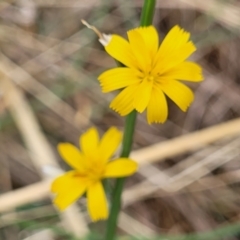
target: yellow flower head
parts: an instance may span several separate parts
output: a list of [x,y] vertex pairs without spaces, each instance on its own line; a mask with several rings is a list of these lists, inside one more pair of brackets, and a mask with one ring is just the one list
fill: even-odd
[[57,195],[54,202],[60,210],[63,210],[74,202],[86,192],[88,211],[93,221],[108,218],[108,211],[107,200],[101,180],[105,178],[125,177],[133,174],[137,169],[137,163],[130,159],[126,158],[119,158],[113,161],[109,161],[121,142],[122,136],[121,132],[114,127],[111,127],[104,135],[100,141],[97,128],[91,128],[80,137],[80,143],[81,151],[73,145],[69,143],[60,143],[58,146],[58,150],[63,159],[74,169],[55,179],[50,190]]
[[150,124],[154,122],[158,123],[162,123],[166,121],[168,113],[168,109],[166,99],[166,95],[175,102],[182,111],[186,111],[194,98],[192,91],[180,81],[182,80],[194,82],[198,82],[203,79],[201,67],[197,64],[186,60],[196,49],[192,41],[189,41],[190,33],[186,32],[178,26],[173,27],[164,39],[159,48],[159,38],[156,29],[152,26],[136,28],[127,32],[129,42],[118,35],[101,35],[100,41],[105,47],[107,53],[127,67],[118,67],[107,71],[100,75],[99,79],[103,92],[109,92],[115,90],[124,88],[111,103],[110,107],[121,115],[125,116],[135,109],[141,113],[146,109],[148,122]]

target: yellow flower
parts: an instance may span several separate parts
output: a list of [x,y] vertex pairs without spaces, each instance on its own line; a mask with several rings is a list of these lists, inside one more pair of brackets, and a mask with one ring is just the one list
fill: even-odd
[[113,161],[109,161],[121,142],[122,136],[121,132],[114,127],[111,127],[104,135],[100,141],[97,128],[91,128],[80,137],[80,141],[81,151],[73,145],[69,143],[60,143],[58,146],[58,150],[63,159],[74,169],[55,179],[52,185],[51,191],[56,194],[56,198],[54,200],[55,205],[61,210],[65,209],[74,202],[86,192],[88,211],[93,221],[108,218],[108,211],[107,200],[101,180],[105,178],[125,177],[133,174],[137,169],[137,163],[127,158],[119,158]]
[[107,71],[100,75],[99,79],[103,92],[109,92],[115,90],[124,88],[115,98],[111,103],[110,107],[121,115],[125,116],[135,109],[141,113],[146,109],[148,122],[150,124],[154,122],[158,123],[162,123],[166,121],[168,113],[168,108],[166,100],[166,95],[175,102],[182,111],[186,111],[190,105],[194,98],[192,91],[180,81],[182,80],[196,82],[203,80],[201,67],[197,64],[186,60],[196,49],[192,41],[189,41],[190,33],[186,32],[178,26],[173,27],[164,39],[159,48],[159,36],[154,26],[136,28],[127,32],[129,42],[117,35],[101,35],[100,41],[105,47],[107,53],[127,67],[118,67]]

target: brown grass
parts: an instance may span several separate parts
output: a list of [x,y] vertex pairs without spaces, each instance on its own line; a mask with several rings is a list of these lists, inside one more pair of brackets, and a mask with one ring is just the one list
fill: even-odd
[[[60,169],[68,170],[56,152],[57,143],[63,141],[77,143],[79,135],[90,126],[96,125],[102,133],[113,124],[123,130],[124,120],[107,108],[115,93],[103,95],[96,79],[99,73],[116,65],[104,51],[93,33],[81,24],[82,17],[105,33],[125,34],[126,30],[138,25],[142,1],[115,1],[75,0],[63,1],[47,0],[23,1],[13,0],[0,3],[0,69],[1,73],[0,124],[1,131],[0,146],[0,213],[0,239],[16,240],[18,235],[23,239],[33,233],[31,229],[18,223],[24,220],[56,226],[67,219],[71,232],[80,235],[88,230],[85,199],[81,199],[76,210],[69,210],[71,215],[59,217],[49,200],[48,181],[44,178],[55,176]],[[138,117],[133,156],[141,165],[139,173],[129,180],[124,195],[124,208],[118,225],[122,233],[150,236],[161,233],[183,234],[189,232],[202,232],[238,222],[240,214],[239,202],[240,198],[239,178],[240,164],[239,158],[240,136],[240,88],[239,61],[240,49],[239,40],[240,6],[238,1],[207,1],[176,0],[172,1],[158,1],[154,22],[162,37],[173,25],[178,24],[190,31],[198,49],[193,58],[203,66],[205,81],[197,85],[191,86],[195,91],[195,100],[186,115],[170,102],[169,120],[163,125],[147,125],[144,114]],[[89,227],[101,232],[101,223]],[[20,212],[16,207],[23,208]]]

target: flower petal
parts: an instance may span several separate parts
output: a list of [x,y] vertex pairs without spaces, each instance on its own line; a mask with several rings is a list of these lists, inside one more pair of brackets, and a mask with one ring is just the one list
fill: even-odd
[[203,80],[202,69],[199,65],[193,62],[183,62],[166,72],[161,75],[161,78],[174,79],[178,80],[182,80],[194,82],[198,82]]
[[120,158],[118,159],[117,159],[108,163],[105,170],[104,177],[104,178],[108,178],[123,177],[129,176],[133,174],[137,171],[138,165],[136,162],[130,159],[126,158]]
[[138,28],[136,28],[127,32],[129,41],[131,48],[132,52],[134,55],[136,59],[138,64],[138,68],[143,71],[146,72],[150,69],[151,65],[151,62],[150,53],[146,47],[145,41],[144,40],[142,36],[138,30]]
[[146,108],[149,103],[152,91],[153,83],[152,81],[144,80],[143,80],[141,84],[140,84],[136,90],[134,97],[134,101],[133,103],[134,107],[138,112],[142,113]]
[[77,171],[73,170],[74,171],[70,171],[56,178],[52,183],[51,188],[51,192],[56,193],[69,191],[69,187],[73,186],[74,183],[75,185],[76,179],[74,176],[76,175]]
[[93,128],[88,129],[85,133],[81,135],[79,141],[80,139],[80,146],[83,153],[88,157],[92,157],[97,155],[99,153],[97,153],[99,142],[99,137],[97,129],[95,127],[91,127]]
[[170,98],[171,98],[174,103],[183,111],[185,112],[190,105],[194,99],[194,96],[192,92],[187,86],[183,84],[178,81],[174,80],[170,80],[166,82],[162,84],[161,83],[161,88],[164,93]]
[[109,55],[123,64],[131,68],[136,68],[136,59],[135,61],[133,54],[132,56],[131,48],[129,42],[120,36],[116,35],[112,35],[111,38],[110,42],[105,47],[105,49]]
[[61,156],[71,167],[75,169],[81,170],[83,169],[84,161],[84,157],[80,150],[73,145],[69,143],[61,143],[59,144],[58,145],[58,151]]
[[90,216],[93,221],[97,221],[102,219],[106,219],[108,216],[108,212],[107,199],[105,194],[104,189],[101,182],[97,182],[90,186],[87,191],[87,203],[88,209]]
[[153,90],[151,96],[150,101],[147,108],[147,119],[149,124],[154,123],[163,123],[166,121],[168,114],[168,108],[166,98],[163,92],[160,87],[156,85],[156,86],[153,87]]
[[119,146],[121,142],[122,138],[122,134],[117,128],[113,127],[111,127],[103,136],[100,143],[99,148],[100,151],[99,155],[104,162],[108,161],[115,152]]
[[192,41],[189,41],[190,33],[186,32],[178,26],[174,26],[169,32],[161,44],[155,59],[155,66],[153,72],[155,74],[159,73],[159,75],[163,73],[187,59],[196,49],[196,48]]
[[124,67],[121,67],[112,69],[106,71],[99,76],[98,79],[100,82],[102,89],[103,93],[108,92],[126,87],[130,85],[138,83],[140,81],[137,75],[138,73],[132,69]]
[[133,101],[136,90],[139,85],[140,84],[136,84],[127,87],[118,94],[113,100],[110,105],[110,108],[114,110],[120,114],[122,116],[124,116],[128,114],[132,111],[134,110]]
[[73,175],[77,173],[72,171],[71,171],[55,179],[53,183],[52,184],[52,192],[57,193],[57,195],[55,199],[54,198],[54,203],[60,210],[64,210],[65,209],[83,195],[86,190],[88,185],[86,180],[75,176]]
[[64,210],[69,206],[78,200],[86,191],[86,186],[79,186],[79,187],[74,190],[75,191],[70,191],[70,189],[67,193],[63,194],[59,194],[54,200],[53,203],[57,206],[59,210],[63,211]]
[[137,28],[137,30],[141,35],[144,40],[146,47],[152,58],[155,57],[156,54],[159,46],[159,37],[156,28],[153,26],[150,26],[146,27],[141,27]]

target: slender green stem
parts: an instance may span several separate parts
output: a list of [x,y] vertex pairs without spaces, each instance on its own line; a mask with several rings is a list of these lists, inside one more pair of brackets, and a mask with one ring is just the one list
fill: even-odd
[[135,128],[135,125],[137,113],[134,109],[126,118],[125,127],[123,139],[123,146],[122,150],[121,157],[128,157],[131,151],[133,141],[133,137]]
[[[110,215],[107,223],[106,236],[105,240],[110,240],[114,239],[117,224],[118,216],[119,212],[121,208],[121,197],[124,185],[125,179],[126,178],[120,178],[116,180],[116,183],[113,192],[112,204],[110,212]],[[123,147],[121,155],[121,157],[128,157],[130,153],[133,141],[133,137],[134,133],[135,125],[137,114],[138,113],[134,110],[126,117],[125,128],[123,139]]]
[[148,26],[152,24],[155,8],[156,2],[156,1],[157,0],[145,0],[144,3],[144,5],[142,11],[140,23],[141,26]]
[[[125,179],[126,178],[120,178],[116,180],[116,183],[113,192],[112,204],[110,212],[110,215],[107,223],[106,236],[104,240],[114,240],[116,232],[118,216],[121,208],[121,197],[124,185]],[[128,157],[131,151],[133,140],[137,112],[135,110],[129,114],[126,118],[126,120],[123,141],[123,147],[121,155],[121,157]],[[147,26],[151,25],[155,8],[155,6],[156,0],[145,0],[142,12],[140,25],[143,26]]]

